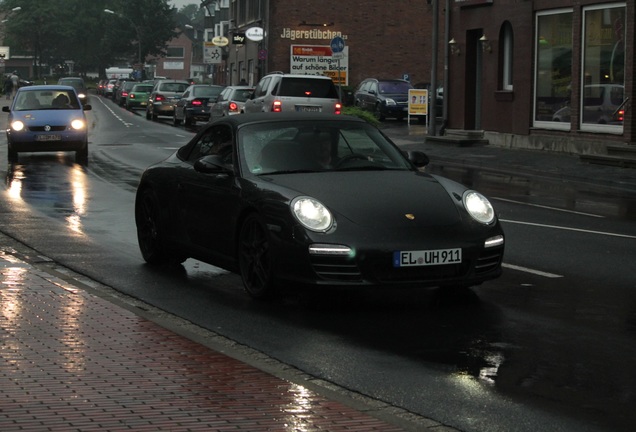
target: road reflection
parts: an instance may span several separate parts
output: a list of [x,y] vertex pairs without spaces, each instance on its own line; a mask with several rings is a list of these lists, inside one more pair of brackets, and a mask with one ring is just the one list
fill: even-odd
[[87,175],[85,166],[71,162],[62,154],[49,156],[40,156],[31,158],[24,163],[11,163],[8,167],[6,178],[9,199],[15,203],[24,202],[37,208],[49,216],[57,219],[61,218],[72,232],[79,234],[83,234],[82,218],[87,214]]

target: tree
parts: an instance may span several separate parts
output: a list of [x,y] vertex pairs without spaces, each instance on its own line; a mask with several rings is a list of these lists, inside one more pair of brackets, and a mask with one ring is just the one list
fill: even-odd
[[[39,0],[35,2],[27,2],[16,0],[5,0],[0,5],[1,11],[8,11],[20,5],[20,10],[11,14],[5,25],[6,32],[5,43],[11,46],[12,53],[34,56],[34,66],[73,63],[75,71],[81,73],[98,70],[102,73],[105,67],[123,59],[131,64],[137,62],[140,48],[142,59],[149,55],[160,55],[164,53],[169,40],[176,36],[175,10],[168,5],[167,0],[90,0]],[[35,67],[35,77],[39,76],[39,68]],[[115,14],[106,14],[105,9],[112,10]]]

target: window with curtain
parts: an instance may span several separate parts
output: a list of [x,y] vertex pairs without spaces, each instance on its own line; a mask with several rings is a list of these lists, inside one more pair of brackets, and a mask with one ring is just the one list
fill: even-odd
[[507,91],[513,91],[513,63],[514,42],[512,26],[509,22],[505,22],[502,27],[500,40],[502,41],[500,54],[501,74],[501,89]]

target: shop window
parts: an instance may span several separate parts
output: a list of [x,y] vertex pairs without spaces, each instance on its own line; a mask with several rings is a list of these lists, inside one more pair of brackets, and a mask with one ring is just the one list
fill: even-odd
[[570,128],[570,109],[572,74],[572,18],[573,14],[571,9],[560,9],[536,14],[535,66],[534,126],[537,127],[566,130]]
[[595,132],[622,133],[623,129],[623,120],[622,111],[624,99],[625,70],[625,4],[612,4],[610,5],[600,5],[584,8],[583,13],[582,81],[581,92],[581,130]]

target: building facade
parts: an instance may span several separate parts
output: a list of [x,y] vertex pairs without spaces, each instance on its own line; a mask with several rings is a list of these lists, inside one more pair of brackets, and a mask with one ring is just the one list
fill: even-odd
[[452,41],[447,92],[449,107],[448,130],[481,130],[492,145],[564,151],[574,153],[603,154],[608,144],[635,144],[632,103],[634,96],[634,0],[623,2],[595,0],[591,1],[551,0],[451,0],[449,33]]
[[[431,27],[433,19],[431,4],[423,0],[404,0],[389,2],[382,0],[313,1],[309,0],[228,0],[229,23],[227,27],[230,44],[226,47],[225,84],[237,84],[241,79],[253,85],[266,73],[274,71],[289,73],[316,74],[328,75],[336,82],[353,87],[368,77],[409,79],[413,83],[430,82],[432,46]],[[334,37],[340,37],[346,42],[342,58],[333,58],[330,45]],[[250,32],[255,28],[262,28],[262,40],[257,32],[256,38],[250,40]]]

